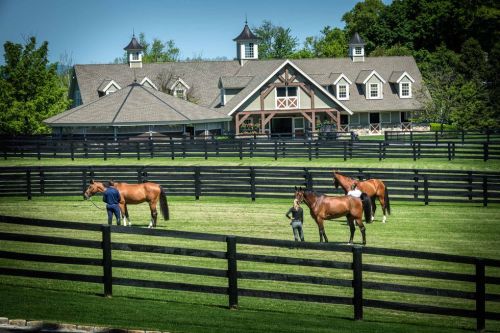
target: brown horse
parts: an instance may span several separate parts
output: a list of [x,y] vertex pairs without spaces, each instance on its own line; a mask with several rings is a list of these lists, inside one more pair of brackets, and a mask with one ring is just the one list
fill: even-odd
[[390,216],[391,212],[388,188],[381,180],[377,179],[371,179],[364,181],[359,181],[346,176],[334,170],[333,173],[334,185],[336,189],[340,185],[344,189],[345,193],[351,190],[352,184],[356,183],[358,189],[362,192],[367,194],[371,198],[372,202],[372,216],[371,221],[375,220],[374,219],[376,208],[375,201],[375,197],[379,199],[383,212],[383,218],[382,222],[385,223],[386,221],[386,211]]
[[[167,198],[162,187],[158,184],[151,182],[147,182],[139,184],[130,184],[110,181],[110,185],[116,188],[120,194],[120,207],[125,227],[127,224],[127,219],[129,219],[129,227],[131,224],[128,214],[127,204],[139,204],[145,202],[149,203],[151,214],[151,220],[149,227],[156,227],[157,217],[157,203],[160,202],[160,210],[164,219],[165,220],[169,220],[169,211]],[[84,194],[84,199],[88,199],[96,193],[105,191],[105,187],[103,183],[97,181],[91,180],[90,184]]]
[[324,227],[324,220],[332,219],[344,216],[346,215],[350,229],[350,235],[349,244],[352,244],[355,230],[355,222],[360,229],[362,234],[363,244],[366,244],[365,226],[362,221],[363,213],[364,213],[367,224],[371,215],[371,200],[364,192],[360,198],[346,196],[336,197],[319,194],[309,190],[295,187],[295,198],[300,202],[305,202],[309,208],[312,218],[316,221],[319,230],[320,242],[328,242]]

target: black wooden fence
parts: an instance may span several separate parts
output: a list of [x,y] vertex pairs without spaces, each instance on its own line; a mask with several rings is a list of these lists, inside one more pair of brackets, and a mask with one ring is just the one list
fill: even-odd
[[[168,195],[193,196],[197,199],[203,196],[225,196],[246,197],[255,200],[259,198],[292,198],[294,186],[306,186],[321,193],[339,195],[342,191],[333,187],[332,168],[271,167],[203,166],[176,167],[168,166],[139,166],[47,167],[0,167],[0,196],[24,196],[30,199],[34,196],[82,195],[92,178],[103,181],[110,180],[132,183],[150,181],[158,183],[163,186]],[[433,202],[479,203],[485,205],[500,202],[500,173],[456,170],[436,170],[357,168],[342,168],[340,172],[357,179],[377,178],[383,180],[389,190],[391,200],[417,201],[426,204]]]
[[386,141],[398,141],[411,142],[415,141],[420,142],[430,142],[434,143],[447,142],[453,142],[465,144],[465,143],[478,142],[484,142],[491,143],[500,141],[500,130],[479,131],[452,130],[440,131],[384,131],[384,137]]
[[259,157],[274,159],[291,158],[317,159],[322,158],[341,158],[345,160],[356,158],[374,158],[379,160],[393,158],[410,158],[414,160],[423,158],[456,159],[476,159],[483,160],[500,159],[500,141],[457,142],[453,141],[441,141],[437,142],[419,141],[403,142],[388,140],[383,141],[367,140],[354,141],[350,140],[297,140],[273,139],[269,140],[255,139],[201,140],[168,138],[160,139],[132,140],[58,140],[49,138],[36,140],[24,139],[2,139],[0,153],[6,159],[15,157],[48,158],[68,158],[75,159],[98,158],[106,160],[110,158],[135,158],[139,160],[145,158],[205,158],[229,157],[241,159]]
[[[487,286],[500,285],[500,277],[486,275],[486,270],[493,267],[500,268],[500,260],[413,251],[319,243],[298,243],[289,241],[175,231],[145,229],[84,223],[41,220],[4,216],[0,216],[0,224],[45,227],[49,230],[53,228],[97,232],[101,233],[100,240],[95,240],[1,232],[0,239],[14,246],[12,251],[0,251],[0,258],[9,259],[0,263],[0,275],[75,281],[102,284],[105,296],[111,296],[115,285],[198,292],[227,295],[229,307],[234,308],[238,306],[239,297],[253,297],[347,305],[352,306],[354,319],[361,320],[365,308],[376,308],[470,318],[475,318],[478,332],[484,330],[486,320],[500,320],[497,304],[500,300],[500,294],[487,292]],[[127,252],[196,257],[227,261],[226,269],[194,267],[182,265],[182,259],[176,259],[176,265],[113,259],[113,255],[123,251]],[[124,243],[111,240],[111,233],[187,239],[227,244],[224,251],[132,243]],[[173,272],[181,274],[216,277],[222,279],[222,283],[215,285],[169,281],[157,281],[115,276],[113,268],[123,268],[153,272]],[[17,242],[42,244],[45,249],[53,245],[82,248],[101,249],[102,255],[94,258],[59,255],[47,255],[18,252]],[[242,270],[238,268],[240,262],[271,263],[277,265],[288,265],[332,269],[328,277],[271,272]],[[324,286],[322,294],[240,288],[237,283],[243,280],[278,281],[282,282]],[[319,251],[319,259],[245,253],[238,251],[238,245],[279,248],[296,248]],[[367,299],[363,294],[364,289],[386,292],[425,296],[426,304],[404,303],[385,297],[379,298],[376,294]],[[75,268],[75,272],[57,272],[54,264],[50,270],[23,269],[11,261],[68,264]],[[404,263],[413,262],[420,268],[390,266],[370,263],[372,256],[405,258]],[[423,277],[433,281],[446,281],[451,287],[457,280],[461,285],[457,289],[421,286]],[[455,266],[455,271],[445,270],[441,268],[423,269],[420,263],[425,261],[442,262]],[[387,277],[404,276],[405,282],[379,282],[380,278],[365,278],[364,273],[377,273]],[[435,305],[436,299],[443,298],[461,300],[455,307]],[[82,274],[88,266],[102,266],[103,275]],[[344,254],[342,260],[328,260],[328,253]],[[345,291],[339,295],[329,295],[328,290],[333,287],[340,288]],[[259,270],[267,266],[254,266]],[[68,249],[65,253],[76,253]]]

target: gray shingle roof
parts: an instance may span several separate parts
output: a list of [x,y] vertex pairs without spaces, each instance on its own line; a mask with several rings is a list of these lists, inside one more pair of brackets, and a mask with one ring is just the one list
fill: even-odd
[[[83,103],[89,103],[99,98],[97,90],[103,80],[111,78],[121,87],[125,87],[134,81],[134,74],[139,83],[146,75],[159,89],[173,77],[181,77],[191,88],[190,92],[198,105],[217,109],[227,114],[252,91],[259,85],[276,69],[283,64],[284,60],[254,60],[246,62],[242,65],[237,61],[170,62],[166,63],[144,64],[142,68],[132,69],[126,64],[90,65],[75,65],[75,72]],[[388,81],[394,71],[406,72],[416,81],[413,85],[414,97],[416,91],[420,89],[422,80],[420,72],[413,57],[365,57],[365,62],[354,62],[349,58],[296,59],[292,62],[320,85],[332,84],[337,77],[337,73],[343,73],[353,83],[358,82],[361,78],[375,70],[384,80]],[[413,110],[423,107],[416,98],[401,99],[392,89],[390,84],[383,84],[383,100],[367,100],[364,95],[359,84],[353,84],[350,88],[350,100],[341,102],[354,112],[366,111]],[[220,78],[229,83],[236,82],[238,86],[244,85],[240,92],[236,95],[223,107],[218,108],[220,100]]]
[[360,45],[365,45],[365,43],[358,33],[359,32],[355,32],[350,41],[349,44]]
[[390,76],[388,80],[388,82],[392,83],[396,83],[399,78],[403,75],[404,71],[393,71]]
[[130,50],[142,50],[144,49],[142,45],[141,46],[135,37],[134,35],[131,40],[127,46],[123,48],[127,51]]
[[254,76],[224,76],[220,78],[220,88],[231,89],[239,89],[243,88],[248,85],[248,84],[253,77]]
[[77,124],[92,125],[108,125],[173,124],[188,124],[200,122],[211,122],[230,121],[230,117],[215,110],[200,106],[144,86],[134,83],[116,92],[98,99],[94,101],[74,108],[46,120],[45,123],[52,126],[69,126]]

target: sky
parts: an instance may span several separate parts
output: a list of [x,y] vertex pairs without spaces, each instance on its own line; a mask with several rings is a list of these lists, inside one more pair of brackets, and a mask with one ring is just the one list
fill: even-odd
[[[244,1],[210,0],[33,0],[0,0],[0,33],[1,53],[0,64],[4,64],[4,53],[3,46],[6,41],[24,44],[28,36],[36,36],[38,45],[43,41],[49,41],[49,62],[59,61],[64,54],[68,55],[74,64],[88,64],[111,63],[115,58],[123,56],[123,49],[129,42],[133,34],[145,33],[147,42],[157,38],[165,42],[172,39],[181,52],[181,59],[197,57],[209,58],[224,57],[231,59],[235,58],[236,49],[234,39],[244,27],[246,17],[250,28],[260,26],[264,20],[269,20],[275,25],[291,28],[292,35],[297,37],[301,46],[307,36],[319,36],[322,29],[326,26],[343,28],[342,15],[353,8],[358,0],[309,0],[305,1],[259,0]],[[383,0],[387,4],[391,0]]]

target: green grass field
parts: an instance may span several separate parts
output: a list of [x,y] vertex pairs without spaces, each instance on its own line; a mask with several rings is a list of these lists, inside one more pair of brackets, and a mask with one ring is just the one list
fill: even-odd
[[[0,316],[111,327],[179,332],[459,332],[475,330],[475,320],[365,308],[364,321],[353,321],[352,307],[345,306],[241,297],[238,310],[227,310],[227,297],[207,294],[115,286],[112,298],[102,298],[102,285],[51,280],[0,276]],[[497,233],[500,205],[484,207],[477,205],[430,204],[391,202],[393,213],[384,225],[379,219],[366,227],[368,246],[435,252],[500,259],[500,240]],[[291,204],[292,192],[289,200],[275,199],[252,202],[248,199],[202,197],[199,201],[185,197],[169,197],[171,221],[158,223],[160,229],[178,230],[292,240],[292,232],[284,215]],[[17,158],[0,161],[0,166],[26,166],[149,165],[182,166],[300,166],[304,167],[422,169],[500,171],[500,161],[425,159],[414,161],[407,159],[356,159],[344,161],[340,159],[287,159],[257,158],[240,160],[236,158],[192,158],[171,160],[167,158],[119,159],[51,159]],[[105,222],[105,213],[79,197],[36,197],[31,201],[21,198],[0,198],[0,214],[36,218],[86,222],[101,224]],[[245,288],[343,296],[351,296],[351,289],[295,283],[240,280],[238,286]],[[147,262],[225,269],[226,262],[192,257],[113,251],[113,259],[135,260]],[[450,298],[383,292],[365,289],[364,297],[401,302],[474,309],[473,302]],[[322,268],[238,262],[238,270],[280,272],[325,277],[352,279],[352,272]],[[127,269],[114,269],[113,276],[225,286],[226,279],[183,274],[147,272]],[[81,257],[100,257],[100,251],[77,248],[1,241],[0,250]],[[473,274],[473,267],[427,261],[364,255],[362,263],[369,263]],[[386,282],[470,291],[475,291],[470,284],[404,276],[364,273],[364,281]],[[113,234],[112,240],[225,251],[225,244]],[[348,261],[345,255],[306,250],[240,246],[237,250],[251,253]],[[102,275],[100,267],[76,267],[60,264],[44,264],[0,259],[0,267],[8,267]],[[91,239],[101,239],[99,234],[32,227],[22,227],[0,223],[0,231]],[[349,231],[344,219],[326,223],[326,232],[331,242],[347,243]],[[149,221],[149,210],[145,204],[129,207],[134,227],[146,227]],[[308,215],[306,207],[305,233],[306,241],[317,242],[319,238],[316,225]],[[500,332],[500,322],[487,321],[487,331]],[[498,303],[488,303],[487,311],[499,311]],[[500,288],[487,287],[487,292],[499,294]],[[488,270],[487,275],[500,276],[500,270]],[[361,241],[358,229],[355,235],[355,243]],[[96,198],[97,205],[102,206],[100,198]]]
[[[115,286],[112,298],[102,298],[102,285],[2,276],[0,286],[0,316],[134,329],[135,328],[176,332],[443,332],[461,332],[474,330],[476,320],[365,308],[364,321],[352,321],[352,307],[338,305],[259,299],[240,297],[239,310],[227,310],[227,296]],[[383,225],[379,219],[367,226],[368,246],[446,253],[500,259],[500,241],[497,230],[500,206],[433,204],[426,206],[420,203],[391,202],[393,213]],[[289,200],[277,199],[252,202],[248,199],[226,198],[202,198],[198,201],[185,197],[169,197],[171,221],[159,221],[159,229],[178,230],[292,240],[292,233],[284,214],[291,204],[292,194]],[[0,214],[47,219],[87,222],[100,224],[105,222],[105,213],[78,197],[36,197],[31,201],[21,198],[0,198]],[[308,285],[298,283],[240,280],[239,287],[247,288],[327,295],[351,296],[351,289],[337,287]],[[179,256],[113,251],[113,259],[132,260],[224,269],[226,261]],[[279,272],[348,279],[352,278],[350,271],[284,265],[238,262],[238,270]],[[383,292],[365,289],[366,298],[442,306],[473,308],[474,302],[450,298]],[[146,272],[127,269],[114,269],[113,276],[224,286],[227,279],[182,274]],[[473,267],[428,261],[364,255],[362,263],[369,263],[464,273],[473,273]],[[364,281],[386,282],[473,291],[473,284],[373,273],[364,273]],[[40,245],[2,241],[0,250],[12,250],[20,252],[90,257],[99,256],[99,251],[50,245]],[[237,251],[250,253],[348,261],[349,255],[306,250],[269,248],[252,246],[240,246]],[[225,244],[127,235],[114,235],[112,240],[225,251]],[[1,266],[100,275],[100,267],[75,268],[70,265],[32,263],[0,259]],[[44,228],[0,224],[0,231],[92,239],[101,239],[99,234],[59,230],[49,232]],[[346,243],[350,234],[343,219],[326,222],[326,232],[331,242]],[[146,227],[149,221],[149,211],[146,205],[129,207],[134,227]],[[317,226],[307,213],[304,227],[306,241],[319,241]],[[487,331],[500,332],[500,322],[487,321]],[[500,311],[499,303],[488,303],[487,311]],[[500,288],[487,287],[487,293],[500,293]],[[500,270],[489,270],[486,275],[500,276]],[[356,230],[355,242],[361,242],[360,232]],[[96,205],[101,206],[100,198],[95,198]]]

